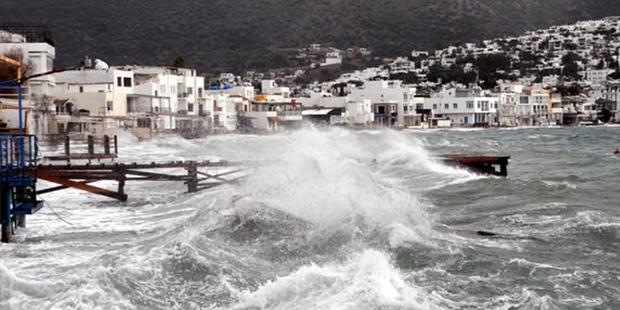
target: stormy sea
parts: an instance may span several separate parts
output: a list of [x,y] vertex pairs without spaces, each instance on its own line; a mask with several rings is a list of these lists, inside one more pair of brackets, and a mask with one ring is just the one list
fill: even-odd
[[[612,153],[620,144],[620,127],[552,128],[414,131],[322,129],[312,128],[276,135],[219,135],[197,140],[162,138],[139,143],[128,135],[120,135],[120,162],[221,159],[244,162],[243,181],[188,195],[182,182],[129,182],[126,189],[130,199],[124,203],[70,189],[45,195],[46,207],[28,219],[27,228],[18,230],[13,243],[0,245],[0,309],[445,309],[620,309],[620,157]],[[446,154],[511,155],[508,178],[479,175],[440,163],[436,157]]]

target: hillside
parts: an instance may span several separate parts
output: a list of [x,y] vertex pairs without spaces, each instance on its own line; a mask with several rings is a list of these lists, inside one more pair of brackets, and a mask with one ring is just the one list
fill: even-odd
[[314,42],[342,47],[355,46],[369,47],[382,56],[407,55],[412,48],[418,49],[440,47],[450,43],[517,34],[527,30],[551,25],[620,14],[620,7],[613,0],[518,0],[508,1],[486,0],[258,0],[251,1],[235,0],[190,0],[172,1],[108,0],[104,2],[92,0],[39,0],[35,1],[3,0],[0,4],[0,21],[5,22],[33,22],[49,24],[57,45],[58,63],[64,65],[77,62],[84,55],[101,58],[112,64],[138,63],[169,64],[179,55],[186,59],[186,65],[196,67],[203,71],[256,69],[278,66],[284,62],[278,48],[302,46]]

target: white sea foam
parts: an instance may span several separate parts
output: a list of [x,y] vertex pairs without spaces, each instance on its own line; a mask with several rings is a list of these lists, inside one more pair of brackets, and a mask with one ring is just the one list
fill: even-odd
[[433,296],[421,288],[407,282],[404,275],[394,267],[386,254],[375,250],[367,250],[354,256],[349,260],[342,263],[335,263],[322,266],[314,265],[305,266],[289,275],[274,280],[263,285],[253,292],[244,292],[239,297],[240,302],[233,309],[251,309],[255,308],[272,309],[402,309],[432,309],[437,308],[436,301]]
[[386,168],[395,167],[392,161],[398,158],[405,158],[407,162],[420,160],[419,166],[435,165],[421,147],[403,145],[405,141],[393,141],[390,136],[389,142],[379,142],[375,145],[369,145],[353,133],[343,130],[334,130],[327,133],[310,130],[306,130],[284,138],[286,143],[275,147],[265,160],[271,159],[278,164],[258,167],[249,177],[246,183],[242,188],[242,192],[251,193],[249,199],[283,211],[313,223],[329,225],[360,215],[369,222],[388,224],[399,222],[427,226],[425,210],[415,194],[407,190],[400,179],[389,178],[383,173]]

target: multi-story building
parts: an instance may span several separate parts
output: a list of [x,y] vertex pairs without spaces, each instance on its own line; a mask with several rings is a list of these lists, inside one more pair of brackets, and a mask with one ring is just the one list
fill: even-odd
[[50,124],[49,129],[56,133],[61,134],[76,132],[93,132],[102,131],[111,126],[118,121],[128,116],[128,95],[134,93],[134,73],[127,70],[113,69],[105,70],[85,69],[83,70],[72,70],[54,74],[56,85],[54,95],[55,111],[54,124]]
[[430,97],[424,100],[424,109],[432,109],[435,119],[447,119],[451,120],[452,125],[461,126],[485,126],[494,125],[498,123],[497,112],[499,101],[499,97],[488,92],[483,91],[478,88],[446,88]]
[[295,98],[290,98],[290,89],[287,87],[281,87],[276,84],[274,80],[261,80],[261,93],[255,96],[250,106],[250,111],[243,113],[243,117],[248,120],[248,126],[260,130],[272,130],[276,131],[282,128],[290,128],[299,127],[303,121],[302,114],[302,103]]
[[379,126],[394,127],[410,127],[419,126],[421,118],[417,113],[415,98],[416,92],[416,88],[411,86],[403,85],[401,81],[395,80],[366,81],[363,86],[352,88],[349,96],[352,101],[358,101],[371,100],[375,114],[374,123]]
[[189,136],[194,136],[207,131],[209,125],[207,112],[206,95],[204,91],[204,78],[196,75],[194,69],[136,66],[124,66],[101,70],[88,68],[63,72],[55,74],[57,85],[55,94],[56,102],[56,119],[65,125],[59,125],[59,133],[77,128],[86,129],[93,126],[80,125],[76,127],[70,123],[79,123],[85,120],[90,123],[93,117],[99,117],[104,129],[114,125],[131,129],[138,135],[147,137],[156,132],[176,132]]
[[590,69],[588,70],[584,70],[579,73],[585,81],[589,82],[593,84],[601,84],[607,81],[607,79],[608,75],[609,75],[615,71],[611,69]]
[[525,87],[518,93],[519,97],[516,107],[517,121],[518,125],[527,125],[531,126],[536,125],[544,125],[549,124],[549,109],[551,105],[551,95],[549,91],[538,86],[532,86],[530,87]]
[[[26,70],[28,75],[36,75],[54,70],[55,50],[55,45],[47,28],[40,26],[14,25],[16,26],[4,26],[0,31],[0,54],[21,59],[22,63]],[[26,125],[31,132],[37,134],[47,134],[48,125],[53,107],[53,99],[55,84],[54,76],[45,75],[29,79],[24,90],[24,106],[26,113],[33,115],[25,118],[32,121],[30,126]],[[10,126],[17,127],[11,120],[17,119],[17,112],[11,113],[6,111],[9,115],[4,116],[9,120]],[[2,101],[15,104],[16,98],[6,98]]]

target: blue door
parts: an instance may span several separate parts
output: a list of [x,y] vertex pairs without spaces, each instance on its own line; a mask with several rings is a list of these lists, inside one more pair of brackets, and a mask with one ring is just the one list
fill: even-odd
[[464,116],[463,122],[465,123],[463,124],[468,124],[468,116]]

